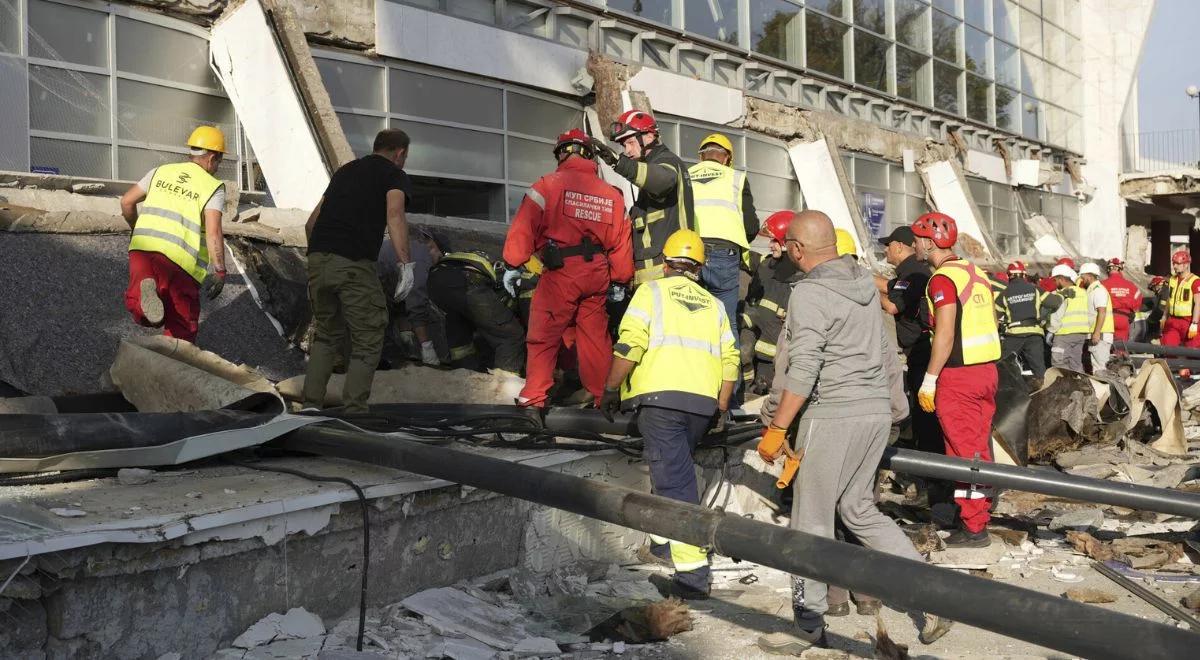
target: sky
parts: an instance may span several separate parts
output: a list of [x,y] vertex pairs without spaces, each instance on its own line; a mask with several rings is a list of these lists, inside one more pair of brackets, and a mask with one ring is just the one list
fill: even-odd
[[1139,74],[1139,132],[1145,132],[1200,128],[1200,102],[1186,95],[1184,89],[1190,85],[1200,86],[1200,0],[1158,0],[1144,46]]

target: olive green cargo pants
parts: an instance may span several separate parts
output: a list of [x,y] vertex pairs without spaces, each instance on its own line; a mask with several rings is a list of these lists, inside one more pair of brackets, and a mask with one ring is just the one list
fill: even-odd
[[378,277],[374,260],[355,261],[331,253],[313,253],[308,256],[308,290],[314,322],[314,337],[310,349],[303,394],[305,408],[322,408],[328,383],[339,355],[346,345],[346,333],[349,332],[349,350],[342,399],[347,412],[358,413],[366,412],[375,370],[380,360],[388,317],[385,295]]

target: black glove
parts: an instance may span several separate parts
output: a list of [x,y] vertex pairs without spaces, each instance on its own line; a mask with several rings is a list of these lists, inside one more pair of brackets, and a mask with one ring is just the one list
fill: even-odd
[[709,433],[723,433],[726,429],[727,424],[729,417],[729,412],[727,411],[717,410],[710,423]]
[[205,279],[206,291],[206,297],[210,300],[214,300],[219,296],[223,289],[225,283],[226,275],[223,271],[217,271]]
[[614,422],[614,415],[620,412],[620,393],[619,389],[611,389],[606,387],[599,402],[599,408],[602,414],[609,423]]
[[597,157],[612,167],[616,165],[619,159],[618,154],[604,141],[598,138],[592,137],[590,141],[591,146]]

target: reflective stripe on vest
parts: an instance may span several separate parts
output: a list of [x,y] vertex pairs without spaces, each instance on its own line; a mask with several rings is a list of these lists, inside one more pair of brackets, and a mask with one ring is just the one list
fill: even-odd
[[1193,314],[1193,301],[1192,288],[1198,277],[1190,272],[1185,277],[1181,278],[1174,276],[1169,280],[1170,286],[1170,294],[1167,311],[1170,316],[1191,319]]
[[1091,334],[1091,324],[1088,319],[1087,293],[1081,288],[1073,285],[1064,289],[1060,292],[1063,298],[1063,312],[1060,325],[1056,335]]
[[[1111,334],[1115,332],[1114,313],[1112,298],[1106,287],[1097,281],[1092,284],[1087,290],[1089,298],[1096,287],[1103,291],[1107,302],[1105,318],[1101,330],[1101,334]],[[1089,323],[1090,329],[1094,332],[1095,320],[1093,316]]]
[[204,234],[204,208],[222,183],[194,162],[161,165],[154,173],[129,244],[129,250],[161,253],[200,283],[206,278],[209,257]]
[[[634,287],[663,277],[662,265],[663,261],[662,250],[667,238],[678,229],[693,228],[694,203],[690,181],[686,165],[673,153],[663,147],[653,149],[645,161],[639,162],[632,183],[640,188],[644,185],[650,165],[660,165],[670,168],[676,175],[675,195],[672,199],[654,198],[641,191],[634,206],[636,212],[631,212],[633,234],[632,238],[635,273],[633,283]],[[673,215],[674,222],[659,222]]]
[[724,165],[710,161],[703,161],[689,168],[694,201],[696,220],[696,229],[702,238],[724,240],[739,246],[744,250],[749,250],[749,245],[745,233],[742,202],[746,174]]
[[472,252],[452,252],[444,255],[439,263],[448,261],[455,262],[459,262],[467,265],[472,269],[488,277],[494,281],[498,281],[492,262],[482,255]]
[[1039,323],[1042,297],[1032,284],[1022,282],[1011,284],[998,298],[997,307],[1001,309],[1008,320],[1008,324],[1005,333],[1012,336],[1031,335],[1040,335],[1044,332]]
[[777,345],[768,341],[760,339],[755,343],[754,348],[755,352],[766,357],[773,358],[776,356],[777,350]]
[[[964,366],[991,362],[999,359],[1001,352],[999,333],[996,325],[992,284],[978,267],[963,261],[947,261],[935,271],[933,276],[942,275],[950,279],[958,292],[958,313],[956,321],[958,326],[955,338],[956,345],[961,348],[961,359]],[[926,301],[929,312],[933,318],[935,308],[929,295],[927,283]]]

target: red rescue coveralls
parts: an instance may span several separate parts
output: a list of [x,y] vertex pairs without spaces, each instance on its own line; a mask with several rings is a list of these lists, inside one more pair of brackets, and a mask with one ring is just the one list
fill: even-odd
[[[1161,338],[1161,345],[1166,346],[1183,346],[1189,348],[1200,348],[1200,334],[1190,339],[1188,338],[1192,317],[1190,312],[1184,316],[1176,315],[1174,307],[1178,304],[1182,307],[1191,309],[1195,302],[1196,296],[1200,295],[1200,279],[1193,279],[1189,287],[1185,281],[1193,276],[1190,272],[1183,275],[1172,275],[1168,281],[1166,306],[1164,310],[1164,319]],[[1180,291],[1181,287],[1187,290]]]
[[1102,283],[1109,292],[1112,302],[1114,317],[1114,339],[1118,341],[1128,341],[1130,327],[1135,315],[1141,308],[1143,295],[1139,287],[1127,279],[1119,272],[1112,272]]
[[502,257],[510,269],[524,264],[535,253],[540,253],[552,239],[560,249],[576,248],[587,235],[598,249],[590,261],[579,255],[565,257],[563,268],[544,271],[532,298],[527,343],[526,383],[518,399],[521,405],[544,407],[553,379],[553,372],[565,331],[575,325],[575,342],[581,382],[597,400],[601,397],[612,359],[612,346],[605,303],[610,283],[627,283],[633,276],[631,228],[621,191],[599,179],[597,163],[573,155],[561,163],[555,171],[538,180],[523,199],[507,235]]

